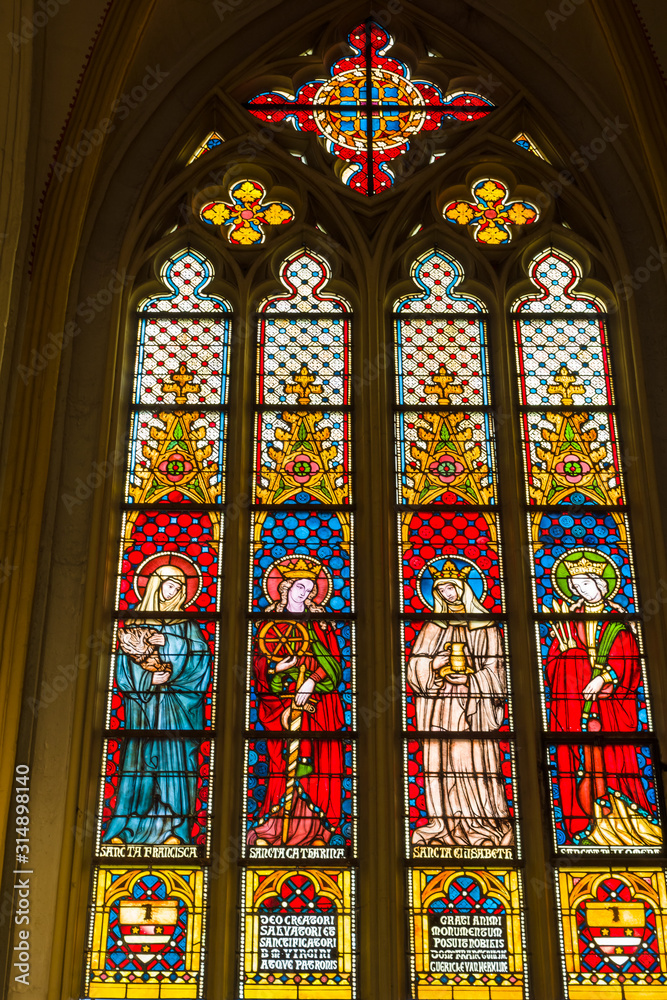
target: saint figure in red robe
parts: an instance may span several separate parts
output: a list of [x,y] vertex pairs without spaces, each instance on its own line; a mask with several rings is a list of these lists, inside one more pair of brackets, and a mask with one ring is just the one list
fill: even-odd
[[320,563],[309,557],[295,557],[276,564],[283,579],[277,586],[277,598],[268,611],[294,614],[295,620],[280,618],[264,623],[259,630],[259,642],[253,660],[259,719],[265,731],[287,731],[282,739],[267,738],[269,767],[265,796],[246,839],[249,845],[270,846],[326,846],[341,824],[344,758],[344,745],[339,739],[312,738],[310,734],[340,732],[344,727],[344,712],[339,688],[343,672],[340,651],[333,624],[325,620],[318,621],[306,614],[320,612],[322,568]]
[[636,734],[640,731],[638,693],[642,680],[638,645],[632,626],[617,617],[622,608],[610,599],[610,561],[592,559],[584,552],[579,559],[566,558],[560,561],[567,573],[560,583],[560,589],[573,603],[554,606],[554,610],[581,613],[585,618],[553,623],[554,638],[546,662],[546,676],[551,693],[549,727],[554,733],[601,733],[600,743],[555,745],[555,758],[562,813],[569,844],[624,847],[660,845],[662,834],[642,780],[637,746],[604,740],[602,734]]

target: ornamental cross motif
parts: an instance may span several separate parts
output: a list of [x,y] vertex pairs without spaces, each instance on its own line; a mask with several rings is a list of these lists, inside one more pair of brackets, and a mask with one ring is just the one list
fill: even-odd
[[202,387],[198,384],[194,384],[194,375],[189,371],[185,362],[182,362],[179,367],[178,372],[171,372],[172,381],[163,383],[163,391],[164,395],[175,394],[175,400],[177,405],[183,405],[188,403],[188,395],[198,395]]
[[425,387],[427,393],[434,393],[438,396],[440,405],[449,405],[450,401],[450,396],[457,394],[461,394],[463,390],[461,385],[457,383],[455,377],[449,373],[445,365],[441,365],[437,374],[433,376],[432,380],[433,384]]
[[287,393],[293,393],[297,394],[297,402],[301,405],[308,405],[310,401],[310,397],[312,393],[320,393],[322,390],[322,386],[315,383],[315,378],[309,371],[308,367],[304,365],[298,374],[293,375],[293,383],[285,384],[285,389]]
[[539,209],[528,201],[508,201],[508,188],[500,182],[492,179],[486,179],[478,182],[471,189],[476,202],[454,201],[446,205],[443,212],[445,219],[455,224],[472,227],[475,240],[480,243],[488,245],[498,245],[508,243],[511,238],[510,226],[528,225],[537,221],[539,217]]
[[[538,504],[560,504],[569,500],[573,490],[586,495],[596,503],[614,505],[622,502],[622,492],[614,461],[608,458],[606,445],[598,440],[598,418],[583,410],[573,411],[554,410],[547,413],[547,426],[543,426],[541,432],[543,443],[535,445],[535,458],[532,462],[530,489],[532,499]],[[574,396],[584,394],[584,386],[577,383],[577,377],[571,373],[566,365],[562,365],[546,390],[549,396],[558,397],[561,406],[571,407],[574,403]]]
[[[129,487],[130,494],[135,503],[155,502],[175,491],[196,502],[214,502],[221,495],[222,485],[217,462],[209,460],[214,450],[214,441],[207,440],[207,428],[202,412],[191,408],[187,411],[181,410],[160,411],[151,415],[150,438],[141,442],[142,458],[135,463]],[[164,395],[174,394],[177,406],[188,405],[188,395],[198,396],[202,387],[195,383],[193,374],[183,362],[177,370],[169,373],[170,380],[163,383]]]
[[563,365],[559,370],[551,385],[547,385],[547,393],[551,396],[561,396],[561,405],[570,406],[574,404],[574,396],[583,394],[585,390],[583,386],[577,383],[576,377],[570,373],[566,365]]
[[[329,504],[343,504],[349,500],[349,491],[344,472],[344,465],[336,461],[340,446],[332,440],[329,426],[322,426],[324,414],[319,410],[311,408],[296,411],[286,410],[279,414],[286,427],[276,427],[275,433],[276,443],[268,445],[266,452],[272,464],[262,464],[257,485],[257,498],[263,503],[283,503],[297,494],[307,493],[313,501]],[[305,364],[298,374],[293,375],[293,384],[285,384],[286,393],[296,393],[299,405],[310,407],[310,395],[323,391]]]
[[230,243],[241,245],[250,245],[264,242],[265,238],[264,227],[282,225],[291,222],[294,217],[294,211],[289,205],[279,202],[263,203],[267,191],[258,181],[242,180],[233,185],[229,192],[231,202],[218,201],[209,203],[202,208],[200,214],[203,221],[211,225],[219,226],[225,232]]
[[408,152],[411,140],[422,132],[434,132],[442,127],[443,121],[474,122],[484,118],[495,106],[477,93],[458,90],[446,95],[432,82],[411,80],[407,64],[384,55],[393,44],[393,39],[385,29],[372,20],[357,26],[347,38],[354,53],[339,60],[330,68],[330,79],[310,81],[299,88],[293,97],[281,92],[263,92],[249,101],[247,107],[251,114],[263,121],[276,124],[289,119],[298,131],[314,133],[324,141],[328,151],[349,164],[340,175],[344,183],[362,195],[369,196],[389,189],[394,184],[394,174],[387,163]]

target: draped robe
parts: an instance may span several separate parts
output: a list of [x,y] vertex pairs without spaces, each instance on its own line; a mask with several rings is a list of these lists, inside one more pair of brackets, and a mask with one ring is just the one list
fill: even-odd
[[[441,624],[429,621],[419,633],[408,663],[408,681],[415,694],[417,729],[443,735],[436,739],[424,739],[423,748],[425,796],[429,823],[413,831],[412,844],[492,846],[513,844],[513,833],[502,774],[498,741],[490,739],[449,739],[446,734],[497,730],[503,722],[506,698],[506,679],[501,634],[495,625]],[[460,685],[441,679],[433,667],[434,658],[445,652],[446,644],[463,641],[467,660],[475,672],[467,676],[467,684]]]
[[178,730],[200,730],[204,728],[204,699],[209,682],[212,656],[198,623],[189,622],[164,622],[153,630],[164,635],[166,644],[155,647],[162,661],[172,663],[171,679],[161,685],[152,684],[153,673],[143,668],[122,650],[117,654],[116,683],[123,696],[126,729],[145,731],[145,735],[128,737],[123,744],[117,798],[113,816],[103,838],[104,842],[118,837],[125,843],[160,844],[173,835],[185,843],[191,842],[191,828],[196,806],[199,739],[179,735]]
[[[267,731],[284,729],[286,714],[296,693],[300,662],[304,662],[306,679],[315,673],[316,685],[309,701],[314,706],[314,712],[302,711],[299,740],[299,758],[286,842],[282,838],[284,803],[287,780],[287,749],[291,739],[267,739],[269,772],[264,799],[248,833],[247,841],[250,846],[259,839],[272,846],[279,846],[285,842],[293,846],[306,846],[317,840],[327,844],[341,822],[344,749],[341,740],[308,739],[307,733],[340,731],[344,725],[343,707],[338,689],[342,678],[340,653],[333,626],[326,622],[311,621],[304,623],[308,633],[308,647],[299,656],[299,662],[291,669],[279,672],[273,670],[266,656],[259,654],[254,657],[255,684],[259,700],[259,720]],[[286,630],[292,623],[276,620],[273,628]]]
[[[551,645],[546,662],[547,679],[551,691],[550,727],[553,732],[589,732],[637,734],[639,730],[637,691],[642,682],[638,645],[633,632],[617,618],[611,617],[594,622],[592,649],[588,645],[585,620],[563,622],[575,643],[575,647],[563,651],[555,638]],[[621,846],[654,845],[660,842],[660,830],[641,778],[636,746],[601,741],[604,745],[556,745],[555,754],[563,822],[570,843],[590,842],[599,844]],[[583,691],[593,678],[592,658],[609,678],[586,715]],[[603,612],[612,615],[613,609],[606,605]]]

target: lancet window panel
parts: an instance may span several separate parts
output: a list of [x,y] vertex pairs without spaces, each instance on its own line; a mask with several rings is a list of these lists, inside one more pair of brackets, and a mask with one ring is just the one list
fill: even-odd
[[[265,411],[257,415],[256,434],[257,445],[255,494],[258,498],[271,495],[274,503],[303,503],[303,496],[308,495],[308,502],[320,502],[324,504],[351,502],[350,465],[350,417],[346,412],[321,410],[291,411],[285,409]],[[277,463],[281,463],[286,475],[270,494],[270,485]],[[309,441],[305,448],[303,441]]]
[[[297,794],[301,800],[294,808],[301,806],[312,814],[312,833],[323,826],[327,835],[326,843],[313,846],[313,841],[326,838],[313,836],[310,843],[290,845],[288,838],[285,842],[284,856],[294,860],[324,859],[328,862],[354,858],[356,854],[356,750],[354,741],[333,740],[309,730],[297,769]],[[245,754],[247,779],[243,808],[243,819],[246,842],[251,843],[268,839],[260,835],[267,830],[267,816],[264,805],[267,797],[279,808],[271,808],[271,820],[280,830],[281,837],[290,837],[290,817],[283,802],[276,801],[276,790],[284,793],[286,765],[290,752],[290,740],[267,738],[247,740]],[[265,852],[259,844],[251,854],[255,858],[275,858],[276,854],[268,844]]]
[[627,513],[578,503],[580,492],[573,488],[568,495],[569,503],[537,512],[530,512],[528,521],[533,555],[533,593],[535,614],[566,614],[583,599],[570,582],[576,568],[581,568],[585,574],[601,578],[598,589],[606,588],[605,595],[618,614],[636,617],[640,609],[637,593]]
[[[224,479],[221,471],[225,465],[226,418],[224,412],[205,409],[167,415],[164,420],[155,411],[142,409],[134,413],[131,431],[131,441],[125,497],[126,503],[151,502],[178,504],[187,497],[221,505],[224,501]],[[153,479],[146,490],[146,473],[153,471]]]
[[[576,291],[582,272],[576,260],[551,249],[533,261],[528,270],[538,293],[521,298],[514,307],[520,397],[522,401],[528,499],[533,508],[528,514],[538,651],[543,673],[545,724],[551,731],[639,732],[650,728],[640,615],[629,521],[623,490],[623,473],[616,430],[614,394],[604,315],[599,299]],[[576,315],[565,352],[557,346],[537,355],[525,325],[543,321],[524,317],[538,313],[551,316],[554,329],[563,331]],[[583,316],[590,327],[586,370],[579,363],[577,325]],[[534,422],[541,422],[542,445],[535,446]],[[555,401],[548,412],[537,407],[550,399]],[[526,387],[529,381],[541,387],[538,392]],[[580,688],[594,687],[584,697]]]
[[449,867],[412,868],[408,873],[410,908],[410,972],[414,996],[419,999],[450,1000],[481,997],[527,1000],[529,994],[525,952],[524,905],[520,873],[513,869],[465,868],[459,862]]
[[[440,690],[419,693],[410,685],[404,697],[404,728],[408,734],[424,731],[424,715],[428,719],[444,707]],[[495,734],[509,736],[513,731],[512,706],[510,697],[498,698],[498,692],[491,687],[487,690],[479,690],[476,695],[480,709],[492,725],[489,730]],[[414,618],[407,618],[401,624],[402,648],[406,661],[423,655],[425,643],[430,635],[424,628],[432,617],[437,627],[445,627],[449,616],[430,613]],[[499,680],[503,693],[508,695],[512,692],[508,667],[509,659],[504,621],[499,618],[494,620],[495,631],[493,648],[484,646],[484,659],[493,673]],[[479,617],[464,617],[456,618],[454,613],[448,619],[460,624],[462,628],[474,629]]]
[[567,1000],[588,1000],[593,995],[603,1000],[633,993],[655,1000],[664,997],[667,986],[665,955],[667,895],[664,869],[643,865],[634,869],[618,866],[585,868],[579,867],[559,871],[557,879],[558,906],[560,915],[563,976]]
[[[568,741],[548,744],[547,749],[550,794],[554,818],[554,847],[561,854],[606,854],[620,853],[643,855],[662,853],[663,844],[661,794],[658,778],[660,771],[660,758],[654,741],[622,739],[611,741],[608,736],[604,741],[596,740],[574,743]],[[596,775],[605,775],[604,788],[600,779]]]
[[[444,859],[468,858],[516,860],[520,853],[520,831],[518,822],[516,761],[514,742],[508,739],[453,740],[450,735],[428,734],[428,746],[424,747],[425,736],[405,741],[406,805],[406,834],[410,859],[433,863]],[[470,772],[482,773],[493,764],[498,780],[494,785],[494,804],[505,820],[503,831],[505,843],[502,848],[487,850],[488,845],[464,846],[457,842],[457,834],[444,835],[441,839],[452,843],[435,845],[424,842],[421,834],[434,820],[441,830],[451,829],[457,821],[462,829],[481,830],[475,794],[466,795],[470,790]],[[461,793],[461,809],[454,820],[447,803],[433,799],[431,789],[440,781],[443,771]],[[470,955],[470,961],[475,962],[475,955]]]
[[520,389],[523,404],[529,406],[551,405],[556,394],[551,392],[543,377],[547,371],[555,377],[563,367],[567,369],[564,386],[580,384],[581,388],[576,391],[577,403],[590,406],[604,406],[613,402],[613,395],[603,328],[601,324],[602,310],[595,300],[589,300],[589,310],[579,298],[569,302],[565,299],[563,309],[570,307],[571,311],[557,312],[557,304],[564,296],[555,297],[553,302],[546,295],[543,301],[531,302],[532,308],[522,301],[517,326],[521,347],[519,355]]
[[[152,748],[157,756],[165,762],[160,778],[167,784],[177,785],[186,781],[195,785],[196,793],[182,799],[170,817],[175,836],[196,846],[196,853],[184,849],[178,852],[182,856],[207,856],[210,851],[211,776],[214,769],[214,746],[210,737],[198,740],[178,735],[178,730],[172,730],[155,738]],[[113,834],[126,830],[136,823],[136,812],[131,801],[127,801],[122,786],[139,787],[144,780],[145,760],[139,753],[133,753],[134,747],[121,737],[105,740],[103,760],[101,806],[100,843],[106,845],[114,840]],[[161,803],[156,801],[146,809],[143,818],[147,827],[157,827],[164,823]],[[166,852],[143,850],[144,856],[159,857]]]
[[[604,504],[621,506],[626,502],[622,479],[615,473],[622,465],[615,414],[605,411],[563,410],[555,403],[547,410],[527,411],[522,416],[524,439],[527,443],[526,459],[529,499],[532,504],[565,505],[570,504],[574,506]],[[559,379],[557,375],[549,389],[557,392]]]
[[408,874],[411,996],[462,1000],[482,995],[492,983],[499,996],[527,997],[520,869],[498,866],[516,865],[520,856],[516,767],[505,615],[501,539],[493,418],[484,303],[458,290],[465,275],[459,263],[441,250],[425,253],[411,268],[418,292],[402,297],[395,311],[396,389],[397,524],[404,690],[403,700],[406,855],[410,863]]
[[[336,406],[346,405],[349,401],[349,348],[343,349],[348,339],[348,319],[336,314],[334,303],[325,298],[319,298],[310,304],[325,316],[299,314],[300,301],[288,317],[276,312],[283,303],[277,301],[274,305],[274,315],[265,315],[262,327],[262,339],[265,345],[262,370],[258,372],[258,390],[265,405],[282,405],[288,403],[288,397],[296,397],[300,388],[287,389],[287,385],[294,385],[293,378],[305,368],[313,381],[304,385],[305,394],[313,404]],[[332,315],[324,312],[328,307]]]
[[468,616],[483,615],[487,610],[499,615],[504,611],[498,517],[490,511],[462,509],[444,510],[438,506],[435,511],[420,509],[400,514],[398,520],[401,542],[402,593],[402,612],[422,615],[433,611],[438,604],[435,614],[447,615],[447,606],[442,607],[438,597],[437,581],[442,578],[445,570],[451,571],[458,566],[460,579],[470,578],[469,588],[474,586],[476,601],[469,600]]
[[[350,512],[328,511],[286,505],[284,510],[274,509],[255,512],[252,519],[254,544],[252,574],[253,588],[253,611],[259,613],[273,610],[289,614],[292,602],[285,600],[287,591],[284,580],[299,578],[294,575],[301,569],[315,586],[308,587],[308,608],[315,606],[318,613],[351,613],[354,607],[353,596],[353,523]],[[284,559],[284,563],[276,565],[276,559]],[[311,576],[317,568],[317,577]]]
[[220,576],[224,523],[225,426],[231,314],[229,303],[208,291],[214,268],[204,256],[189,248],[168,259],[160,273],[168,292],[145,299],[138,308],[139,331],[129,421],[128,463],[125,484],[103,755],[100,770],[97,825],[84,990],[85,997],[196,997],[203,997],[207,914],[207,863],[211,850],[212,794],[215,758],[215,717],[219,645]]
[[[295,619],[291,623],[300,646],[318,640],[317,636],[325,632],[329,637],[334,636],[341,667],[341,678],[338,686],[343,708],[341,731],[352,732],[356,727],[355,695],[356,687],[355,659],[353,653],[355,646],[355,624],[353,620],[336,618],[323,619],[318,616],[319,630],[315,631],[311,622],[302,623]],[[271,717],[267,718],[260,712],[262,691],[258,677],[253,673],[250,678],[246,709],[246,728],[256,733],[273,732]],[[268,616],[256,616],[249,626],[249,659],[262,655],[262,647],[272,640],[272,618]],[[288,650],[288,646],[282,647],[278,651]],[[333,644],[330,637],[328,645]]]
[[86,996],[104,998],[130,998],[135,997],[167,999],[176,993],[182,998],[203,997],[204,959],[206,952],[207,869],[199,867],[171,866],[104,867],[95,869],[93,877],[93,901],[94,915],[87,958]]
[[[588,673],[586,669],[583,678],[575,674],[580,683],[574,684],[564,666],[572,661],[576,662],[577,653],[566,651],[592,646],[594,640],[600,642],[601,627],[592,616],[588,618],[557,618],[541,621],[536,627],[536,635],[539,642],[538,660],[541,669],[545,728],[552,733],[598,733],[602,731],[636,734],[646,733],[653,729],[645,679],[646,666],[640,634],[635,634],[632,627],[635,623],[628,620],[619,619],[600,650],[601,658],[588,657],[601,669],[606,668],[609,686],[618,687],[621,677],[625,680],[619,693],[625,696],[621,699],[601,698],[596,707],[591,699],[583,699],[582,692]],[[616,646],[607,647],[614,641]]]
[[[188,391],[188,402],[222,405],[226,402],[227,380],[225,374],[227,363],[226,324],[204,312],[202,316],[180,313],[177,318],[173,315],[146,318],[143,323],[142,349],[138,352],[134,403],[147,405],[165,404],[174,405],[174,396],[162,388],[174,369],[173,362],[178,359],[177,369],[184,362],[195,377],[191,384],[200,386],[199,392]],[[157,301],[155,308],[159,309],[162,303]],[[204,304],[198,302],[197,307],[202,308]],[[154,308],[151,302],[146,308]]]
[[[418,503],[465,504],[472,498],[483,497],[488,504],[496,503],[495,449],[491,415],[482,411],[460,411],[448,415],[448,420],[444,421],[440,413],[427,410],[405,410],[397,414],[395,434],[398,468],[402,470],[398,486],[400,504]],[[450,446],[447,451],[442,446],[446,441]]]
[[323,259],[306,248],[289,256],[280,267],[280,280],[287,291],[264,300],[258,311],[253,509],[251,513],[250,606],[242,827],[243,857],[239,995],[260,1000],[316,996],[353,1000],[356,996],[356,907],[354,862],[357,850],[354,587],[354,518],[351,471],[350,343],[351,311],[347,301],[325,290],[332,273]]
[[536,638],[544,709],[546,778],[551,802],[554,851],[561,861],[557,875],[564,983],[567,998],[613,998],[631,988],[649,997],[663,996],[667,955],[661,922],[665,873],[628,868],[574,869],[587,858],[663,855],[664,849],[659,757],[652,735],[641,620],[626,499],[605,313],[600,299],[577,290],[583,274],[577,261],[553,248],[537,256],[527,269],[537,293],[520,298],[513,306],[525,463]]
[[[106,728],[116,736],[121,736],[124,729],[136,729],[137,713],[141,721],[142,713],[135,712],[134,705],[124,698],[124,690],[134,691],[124,672],[125,662],[122,658],[122,652],[119,642],[119,634],[134,627],[134,623],[137,619],[127,619],[121,618],[115,623],[111,647],[119,651],[112,655],[107,701]],[[214,620],[197,618],[194,621],[203,639],[202,649],[206,659],[210,658],[211,666],[210,674],[206,678],[203,703],[203,729],[212,730],[215,720],[215,704],[213,694],[217,684],[217,666],[219,657],[217,628]],[[178,728],[175,720],[163,719],[163,729],[168,732]],[[165,617],[165,623],[170,620]]]
[[357,995],[356,948],[356,913],[350,901],[355,899],[356,873],[353,868],[290,867],[283,868],[247,867],[242,874],[242,897],[244,901],[240,945],[244,981],[240,996],[260,1000],[271,996],[290,997],[300,1000],[316,996],[346,1000]]

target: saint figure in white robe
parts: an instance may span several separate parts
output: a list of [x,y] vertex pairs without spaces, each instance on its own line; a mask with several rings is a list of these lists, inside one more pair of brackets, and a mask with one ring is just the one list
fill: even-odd
[[[514,838],[501,769],[500,747],[497,739],[481,737],[458,738],[452,734],[496,732],[503,722],[506,702],[506,674],[500,628],[490,620],[457,618],[450,621],[440,617],[427,622],[420,631],[408,662],[408,681],[415,694],[417,730],[433,734],[434,738],[423,740],[424,782],[428,823],[415,829],[412,835],[412,845],[509,846]],[[483,615],[485,611],[459,569],[450,561],[433,587],[435,615]],[[467,672],[452,672],[451,654],[455,643],[462,643]]]

